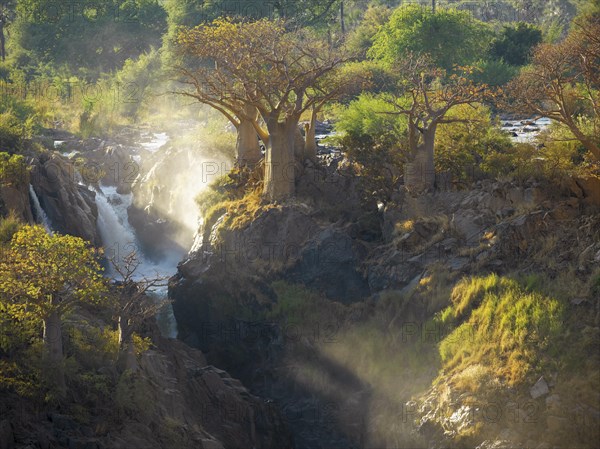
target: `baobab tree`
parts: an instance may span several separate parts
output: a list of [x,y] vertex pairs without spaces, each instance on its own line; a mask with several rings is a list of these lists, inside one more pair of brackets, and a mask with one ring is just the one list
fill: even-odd
[[0,262],[0,295],[14,316],[24,319],[35,317],[43,321],[43,339],[47,353],[46,369],[52,386],[62,395],[66,391],[63,364],[62,317],[79,304],[97,302],[106,298],[106,284],[101,274],[101,268],[98,262],[98,253],[86,242],[78,237],[56,234],[50,235],[40,226],[24,226],[15,233],[8,248],[4,248]]
[[452,117],[448,113],[456,106],[466,104],[474,104],[482,100],[487,90],[487,86],[474,83],[469,77],[474,69],[467,67],[458,67],[449,74],[443,69],[436,67],[426,55],[417,55],[409,54],[404,60],[396,64],[393,71],[399,75],[397,84],[392,87],[390,101],[395,110],[387,113],[407,116],[408,131],[409,159],[405,166],[405,184],[408,190],[420,191],[433,188],[435,183],[435,169],[434,160],[435,138],[438,126],[466,120]]
[[[239,167],[253,167],[262,157],[258,137],[268,143],[268,135],[259,122],[258,109],[239,100],[236,95],[228,95],[231,80],[227,79],[227,75],[211,66],[201,64],[193,68],[179,65],[173,69],[178,76],[176,81],[185,87],[172,92],[173,93],[189,97],[218,111],[227,118],[237,131],[236,150],[236,159]],[[184,46],[178,48],[186,50]]]
[[[548,117],[567,126],[573,135],[596,159],[600,161],[600,88],[600,14],[594,14],[574,20],[570,34],[564,41],[556,44],[542,44],[534,50],[531,66],[524,69],[516,79],[508,84],[506,102],[511,109],[524,114]],[[587,130],[581,118],[588,117],[591,122],[591,129]]]
[[[210,23],[181,31],[178,40],[178,46],[188,59],[194,59],[205,64],[187,74],[194,88],[194,94],[200,89],[211,93],[201,95],[202,102],[240,120],[248,120],[266,145],[264,195],[270,201],[282,200],[294,194],[295,171],[294,162],[294,140],[302,114],[316,105],[320,97],[307,97],[307,91],[314,86],[324,77],[348,60],[343,51],[305,30],[291,32],[286,30],[283,22],[264,19],[256,21],[234,22],[224,19],[218,19]],[[255,120],[248,112],[258,111],[261,121]]]

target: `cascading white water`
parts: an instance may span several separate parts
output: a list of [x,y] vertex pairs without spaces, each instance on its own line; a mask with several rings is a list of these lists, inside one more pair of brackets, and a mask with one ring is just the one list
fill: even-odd
[[49,219],[47,215],[41,206],[39,199],[32,185],[29,183],[29,191],[30,195],[34,208],[34,210],[38,223],[43,225],[46,230],[49,234],[52,234],[52,227]]
[[152,139],[148,142],[141,143],[142,147],[151,152],[156,152],[170,140],[169,134],[163,132],[163,133],[152,133]]
[[[135,233],[128,220],[127,210],[132,202],[132,194],[118,194],[115,187],[104,186],[100,185],[100,192],[96,191],[96,202],[98,209],[97,227],[104,246],[106,257],[113,257],[118,261],[131,252],[136,251],[140,263],[135,274],[136,279],[164,277],[170,275],[179,258],[179,254],[173,254],[165,258],[158,264],[146,259],[138,245]],[[157,319],[161,332],[166,338],[177,338],[177,326],[171,303],[167,304],[158,314]],[[152,293],[159,301],[167,297],[167,286],[155,288]],[[112,266],[107,268],[107,274],[112,277],[116,274]]]

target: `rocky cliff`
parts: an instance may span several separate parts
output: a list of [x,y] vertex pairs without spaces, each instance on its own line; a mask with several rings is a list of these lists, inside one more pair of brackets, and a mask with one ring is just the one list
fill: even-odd
[[[569,440],[584,448],[597,436],[591,429],[600,422],[600,400],[570,401],[558,411],[554,405],[572,385],[566,377],[549,387],[549,392],[531,399],[529,389],[536,381],[531,377],[517,388],[501,383],[482,387],[481,392],[469,396],[460,385],[467,373],[436,373],[437,359],[421,348],[428,369],[408,380],[397,376],[389,386],[400,390],[394,406],[376,367],[360,360],[376,357],[377,352],[404,353],[402,333],[408,325],[422,327],[449,305],[452,286],[462,278],[495,273],[501,276],[542,274],[550,279],[571,279],[584,285],[567,306],[568,314],[586,315],[585,324],[572,317],[564,331],[581,325],[582,338],[598,341],[600,310],[600,290],[586,287],[600,271],[599,214],[600,178],[575,179],[562,186],[543,185],[531,180],[523,184],[485,180],[464,191],[445,191],[414,197],[400,193],[377,210],[361,203],[343,170],[334,169],[299,180],[297,199],[267,210],[241,228],[228,227],[228,216],[217,217],[198,232],[196,244],[169,285],[182,340],[206,351],[208,359],[231,370],[253,389],[275,399],[289,416],[302,416],[291,423],[298,447],[310,447],[316,441],[329,441],[332,447],[364,447],[393,444],[394,439],[410,447],[538,447],[563,447]],[[517,423],[477,418],[477,403],[515,403],[536,408],[535,422],[523,427],[523,409]],[[565,432],[563,419],[580,409],[588,422]],[[381,341],[371,339],[359,329],[382,328]],[[409,419],[392,425],[387,417],[405,413],[410,408]],[[369,352],[351,355],[350,341],[358,348],[368,343]],[[596,368],[576,374],[579,383]],[[324,354],[346,360],[339,367]],[[324,342],[327,335],[335,335],[335,342]],[[406,373],[406,368],[397,367],[398,373]],[[352,340],[357,332],[363,340]],[[556,373],[545,372],[546,379]]]

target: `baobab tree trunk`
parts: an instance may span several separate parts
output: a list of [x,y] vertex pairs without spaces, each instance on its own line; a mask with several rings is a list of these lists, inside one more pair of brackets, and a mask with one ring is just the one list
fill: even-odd
[[413,150],[413,160],[405,165],[405,187],[411,191],[419,192],[433,188],[435,183],[434,146],[437,124],[433,124],[422,131],[422,142],[417,145]]
[[241,120],[237,130],[237,140],[236,144],[237,154],[237,162],[240,167],[254,167],[262,157],[257,134],[253,125],[249,120]]
[[246,118],[240,118],[240,123],[237,129],[237,143],[236,141],[237,159],[238,165],[242,167],[247,166],[251,167],[255,166],[262,157],[257,134],[254,123],[258,118],[258,112],[256,108],[250,105],[246,105],[244,111]]
[[126,316],[119,316],[118,325],[119,347],[119,356],[118,365],[122,371],[129,370],[134,372],[138,370],[137,358],[135,352],[135,347],[133,339],[133,332],[129,325]]
[[63,354],[61,320],[59,312],[55,310],[44,318],[43,340],[47,351],[48,368],[50,382],[62,393],[66,392],[66,387],[63,364]]
[[266,122],[270,137],[266,152],[265,164],[264,188],[263,193],[269,201],[278,201],[286,199],[293,195],[295,188],[294,140],[298,121],[293,119],[281,124],[275,120]]

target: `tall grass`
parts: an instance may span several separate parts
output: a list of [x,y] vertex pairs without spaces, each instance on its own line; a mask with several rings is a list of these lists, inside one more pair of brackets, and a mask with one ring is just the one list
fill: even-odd
[[456,285],[451,295],[452,303],[441,315],[441,320],[464,319],[439,345],[440,355],[446,369],[464,370],[468,366],[480,364],[490,367],[496,375],[505,379],[512,385],[523,382],[527,376],[541,371],[552,361],[551,355],[557,355],[562,348],[561,333],[564,329],[565,307],[564,303],[535,291],[529,291],[516,281],[493,274],[488,276],[465,279]]

